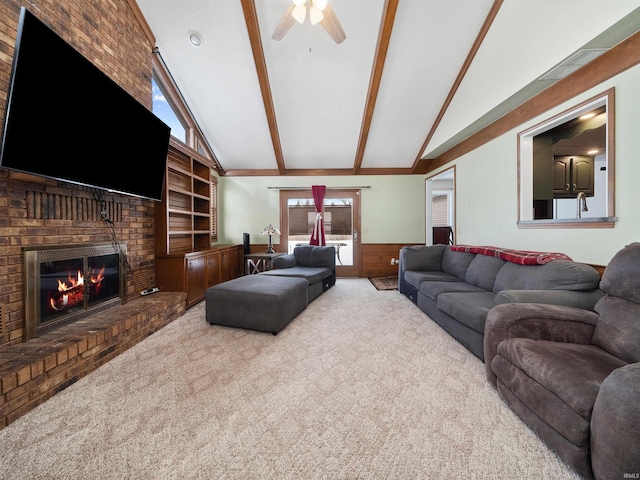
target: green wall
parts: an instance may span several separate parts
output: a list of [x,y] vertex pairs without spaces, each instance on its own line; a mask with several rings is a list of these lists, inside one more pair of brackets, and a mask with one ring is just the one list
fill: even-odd
[[[613,255],[627,244],[640,240],[640,84],[640,66],[628,70],[563,104],[527,122],[456,160],[457,240],[458,244],[488,245],[529,250],[562,252],[581,262],[603,265],[608,264]],[[518,208],[518,190],[517,135],[551,117],[603,92],[615,86],[615,126],[616,130],[615,147],[615,214],[618,219],[614,228],[581,228],[521,229],[517,228]]]
[[311,189],[311,185],[325,185],[329,188],[334,187],[350,187],[371,186],[361,190],[361,243],[394,243],[423,244],[425,240],[425,181],[423,175],[406,175],[390,176],[376,175],[374,176],[297,176],[275,177],[220,177],[218,191],[219,225],[219,243],[242,243],[243,233],[249,232],[252,244],[267,243],[266,237],[261,237],[260,232],[267,224],[280,225],[279,201],[280,191],[268,187],[299,187]]
[[[581,262],[604,265],[626,244],[640,240],[640,107],[640,66],[628,70],[533,119],[456,160],[442,169],[456,165],[456,218],[457,244],[488,245],[529,250],[562,252]],[[615,86],[616,105],[615,182],[615,212],[618,219],[614,228],[587,228],[519,229],[517,225],[518,211],[518,193],[517,134],[604,91]],[[425,242],[425,183],[423,175],[404,176],[236,177],[221,177],[219,189],[219,243],[242,243],[242,232],[250,232],[252,243],[267,243],[260,233],[264,225],[279,223],[279,191],[268,187],[309,187],[313,184],[324,184],[328,186],[372,186],[362,190],[362,243],[397,243],[420,244]]]

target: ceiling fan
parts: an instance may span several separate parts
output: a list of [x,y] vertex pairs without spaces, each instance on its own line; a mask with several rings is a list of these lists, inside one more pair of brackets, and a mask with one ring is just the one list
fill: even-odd
[[271,38],[278,41],[282,39],[295,22],[303,23],[307,15],[307,10],[309,13],[309,18],[312,25],[320,23],[325,30],[338,45],[346,39],[346,35],[337,17],[331,7],[327,4],[327,0],[293,0],[293,4],[287,8],[277,25],[273,33]]

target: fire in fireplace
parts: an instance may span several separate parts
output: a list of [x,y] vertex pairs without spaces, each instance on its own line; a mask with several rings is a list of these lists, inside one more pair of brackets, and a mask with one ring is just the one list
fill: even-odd
[[115,245],[109,243],[60,247],[43,247],[25,248],[25,280],[26,284],[25,313],[25,340],[33,338],[44,332],[57,328],[97,312],[126,302],[126,274],[123,255],[126,250],[126,244]]

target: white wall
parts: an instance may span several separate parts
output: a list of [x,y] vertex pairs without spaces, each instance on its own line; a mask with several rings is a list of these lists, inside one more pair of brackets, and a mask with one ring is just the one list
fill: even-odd
[[[325,185],[329,188],[334,187],[372,186],[362,190],[361,207],[361,243],[392,243],[425,244],[425,192],[423,175],[408,175],[390,176],[376,175],[374,176],[317,176],[253,177],[220,177],[218,190],[219,226],[219,244],[231,243],[236,244],[242,243],[242,233],[249,232],[252,244],[268,243],[266,237],[259,236],[262,228],[269,224],[279,225],[279,191],[268,187],[305,187],[311,189],[311,185]],[[279,238],[274,238],[274,243],[278,242]]]
[[[640,76],[640,65],[627,71],[524,124],[456,160],[457,216],[457,244],[490,245],[508,248],[562,252],[581,262],[606,265],[614,254],[630,242],[640,241]],[[616,141],[615,147],[616,199],[615,213],[618,218],[614,228],[571,228],[518,229],[517,164],[517,134],[587,99],[603,92],[611,86],[615,87]]]

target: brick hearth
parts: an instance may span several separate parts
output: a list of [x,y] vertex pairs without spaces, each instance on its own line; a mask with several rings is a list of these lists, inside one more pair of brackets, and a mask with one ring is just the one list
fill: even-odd
[[133,346],[183,314],[185,310],[186,300],[184,293],[165,293],[161,292],[149,296],[137,298],[125,304],[94,315],[60,328],[24,343],[7,346],[0,350],[0,429],[4,427],[105,363]]

